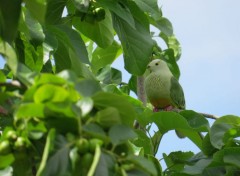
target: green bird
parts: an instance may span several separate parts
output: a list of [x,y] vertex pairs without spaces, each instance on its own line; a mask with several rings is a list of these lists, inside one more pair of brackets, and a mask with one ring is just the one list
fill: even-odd
[[[155,59],[148,64],[147,68],[149,69],[150,73],[145,79],[144,84],[145,90],[147,97],[154,108],[154,112],[161,110],[169,111],[173,109],[185,109],[185,102],[184,93],[182,88],[178,81],[173,75],[165,61],[159,59]],[[179,132],[177,130],[176,133],[177,134],[179,138],[181,138],[186,137]]]

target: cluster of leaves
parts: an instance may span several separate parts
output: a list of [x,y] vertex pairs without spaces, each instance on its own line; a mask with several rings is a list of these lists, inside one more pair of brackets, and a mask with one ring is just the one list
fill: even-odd
[[[73,175],[117,175],[198,175],[215,173],[233,175],[239,173],[239,144],[237,138],[239,134],[239,117],[228,116],[218,119],[211,128],[205,118],[194,111],[170,112],[163,112],[153,113],[148,107],[143,107],[142,103],[128,95],[132,89],[136,94],[136,76],[144,74],[148,61],[153,57],[158,57],[167,61],[172,72],[178,79],[180,74],[176,61],[180,58],[181,52],[180,46],[173,34],[172,26],[168,19],[163,17],[156,0],[63,0],[59,1],[51,0],[0,0],[0,52],[6,63],[5,67],[0,71],[0,129],[2,133],[0,137],[0,174],[26,175],[58,175],[62,176]],[[164,172],[156,156],[163,135],[174,128],[178,130],[190,139],[202,152],[196,155],[191,152],[174,152],[162,155],[168,167]],[[112,62],[123,53],[125,69],[134,76],[127,83],[122,82],[121,71],[111,67]],[[153,38],[161,38],[166,44],[167,48],[163,50]],[[150,26],[154,26],[159,33],[157,36],[151,36]],[[154,123],[159,129],[151,136],[151,127]],[[139,122],[140,128],[135,130],[133,126],[135,119]],[[198,133],[208,132],[204,138]]]

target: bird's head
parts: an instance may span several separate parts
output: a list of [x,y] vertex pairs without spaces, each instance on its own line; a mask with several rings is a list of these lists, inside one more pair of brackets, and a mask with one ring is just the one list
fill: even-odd
[[155,59],[153,60],[148,64],[147,68],[148,68],[150,72],[156,72],[160,70],[169,70],[167,63],[164,61],[159,59]]

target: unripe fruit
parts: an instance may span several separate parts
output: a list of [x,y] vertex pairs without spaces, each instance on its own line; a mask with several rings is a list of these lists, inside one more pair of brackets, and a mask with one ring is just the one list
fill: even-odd
[[83,154],[89,151],[89,143],[87,139],[83,138],[79,139],[76,143],[77,149],[78,147],[78,152],[79,154]]
[[101,147],[103,145],[103,141],[99,139],[95,138],[94,139],[90,139],[89,142],[89,151],[91,152],[95,152],[96,146],[99,145]]
[[15,141],[17,139],[17,135],[16,131],[12,130],[8,130],[10,131],[7,131],[6,136],[7,139],[11,141]]
[[8,140],[3,140],[5,141],[1,141],[0,144],[0,155],[5,155],[10,153],[11,151],[11,149],[10,144]]
[[18,137],[15,143],[14,144],[14,148],[17,150],[21,150],[25,148],[26,146],[26,142],[24,138],[22,137]]

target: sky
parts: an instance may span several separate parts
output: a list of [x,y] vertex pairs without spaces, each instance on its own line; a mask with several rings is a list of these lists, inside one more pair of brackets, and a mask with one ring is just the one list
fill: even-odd
[[[172,23],[174,28],[174,32],[182,47],[182,55],[178,63],[181,71],[180,82],[184,90],[187,108],[199,112],[203,112],[221,116],[231,114],[240,116],[240,20],[240,13],[239,9],[240,5],[240,1],[236,0],[160,0],[158,5],[162,7],[163,15],[169,19]],[[173,131],[167,133],[163,138],[162,142],[159,149],[158,157],[161,158],[161,153],[168,153],[179,150],[188,151],[199,152],[199,149],[187,139],[178,139]],[[129,74],[124,72],[122,59],[120,58],[114,62],[113,67],[120,69],[123,73],[123,80],[127,82],[129,78]],[[0,57],[0,64],[2,63]]]

